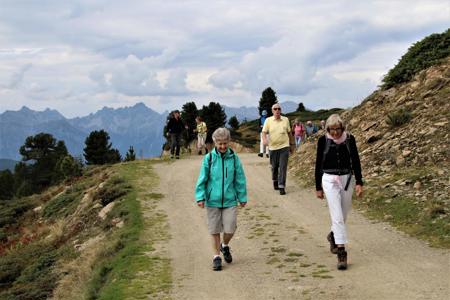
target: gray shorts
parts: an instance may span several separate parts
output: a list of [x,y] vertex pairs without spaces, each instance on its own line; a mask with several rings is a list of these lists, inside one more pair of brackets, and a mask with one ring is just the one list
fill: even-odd
[[237,227],[237,206],[225,208],[210,207],[206,207],[207,213],[207,218],[208,230],[210,234],[215,234],[223,232],[226,233],[234,233]]

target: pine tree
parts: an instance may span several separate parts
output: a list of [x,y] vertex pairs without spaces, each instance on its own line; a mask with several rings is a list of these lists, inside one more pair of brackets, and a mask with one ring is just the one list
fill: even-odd
[[100,165],[108,163],[112,163],[120,161],[120,154],[117,149],[111,149],[112,144],[108,142],[110,138],[108,133],[103,130],[99,131],[92,131],[86,139],[85,141],[84,156],[87,164],[91,165],[95,164]]
[[233,130],[237,130],[238,129],[240,125],[238,120],[236,116],[233,116],[229,119],[228,124]]
[[110,149],[107,154],[107,163],[113,163],[111,164],[117,163],[122,161],[122,158],[120,154],[119,150],[114,148],[115,149]]
[[212,142],[212,134],[217,128],[224,127],[227,117],[224,110],[220,104],[221,103],[210,102],[208,106],[203,106],[199,113],[202,117],[207,126],[208,130],[207,138],[207,142],[210,143]]
[[0,171],[0,200],[8,200],[13,198],[14,194],[14,177],[11,171],[7,169],[5,170]]
[[32,162],[29,164],[22,163],[16,165],[15,186],[19,195],[23,196],[38,192],[54,183],[57,183],[60,179],[59,174],[56,168],[58,161],[68,154],[64,141],[57,141],[51,134],[45,133],[40,133],[34,136],[29,136],[25,141],[24,145],[21,146],[19,151],[22,156],[22,162]]
[[82,168],[83,166],[81,162],[70,155],[67,155],[59,160],[57,166],[57,170],[61,175],[62,178],[67,179],[77,176],[81,176],[82,174]]
[[267,110],[267,117],[271,116],[272,114],[272,105],[273,105],[278,102],[275,91],[270,87],[267,87],[262,93],[262,95],[260,99],[258,108],[260,116],[263,110]]
[[134,161],[136,158],[135,152],[133,146],[130,146],[130,147],[127,153],[126,154],[124,161]]
[[296,111],[297,112],[305,112],[306,110],[304,104],[301,102],[300,102]]
[[195,120],[198,115],[198,110],[195,103],[193,102],[186,102],[182,107],[181,116],[182,121],[183,120],[184,124],[188,126],[188,128],[185,132],[185,139],[186,139],[185,143],[188,144],[194,139],[196,135],[195,134],[194,129],[196,129],[196,122]]

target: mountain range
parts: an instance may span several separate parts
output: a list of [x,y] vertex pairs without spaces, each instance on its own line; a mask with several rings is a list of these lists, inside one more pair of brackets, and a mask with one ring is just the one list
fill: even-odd
[[[16,160],[21,160],[19,149],[27,137],[42,132],[50,133],[58,140],[63,140],[71,154],[75,156],[82,156],[86,138],[91,131],[103,129],[109,133],[113,148],[117,148],[124,157],[130,146],[133,146],[138,157],[153,157],[159,155],[164,141],[163,133],[167,112],[161,114],[153,110],[142,103],[138,103],[133,106],[115,109],[106,107],[87,116],[68,119],[55,110],[49,109],[42,111],[34,111],[25,106],[17,111],[6,111],[0,115],[0,158]],[[254,107],[239,107],[239,108],[223,106],[224,110],[228,117],[236,115],[239,121],[258,119],[258,109]],[[293,102],[282,102],[284,112],[295,111],[297,104]]]

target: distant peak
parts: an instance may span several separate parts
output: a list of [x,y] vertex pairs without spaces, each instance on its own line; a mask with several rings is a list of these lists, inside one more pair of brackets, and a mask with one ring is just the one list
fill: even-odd
[[132,107],[140,108],[144,107],[147,108],[147,107],[143,102],[139,102],[137,103]]

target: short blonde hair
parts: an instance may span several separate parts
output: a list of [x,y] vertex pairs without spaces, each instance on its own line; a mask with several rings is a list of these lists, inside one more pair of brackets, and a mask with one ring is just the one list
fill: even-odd
[[230,131],[226,128],[223,127],[221,128],[216,129],[212,135],[212,138],[215,144],[218,141],[225,141],[229,142],[231,140]]
[[337,114],[333,114],[328,117],[328,118],[325,125],[325,129],[328,131],[331,126],[334,126],[339,125],[344,131],[346,128],[346,126],[344,122],[341,117]]

